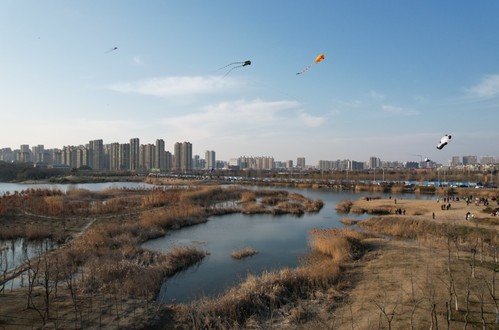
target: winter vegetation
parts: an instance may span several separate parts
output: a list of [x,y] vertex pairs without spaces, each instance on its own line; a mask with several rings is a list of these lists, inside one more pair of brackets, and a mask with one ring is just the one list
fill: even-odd
[[[201,261],[208,252],[194,247],[181,246],[164,253],[155,252],[142,248],[141,244],[149,239],[165,235],[169,231],[206,222],[209,216],[235,212],[250,212],[252,208],[261,212],[272,214],[318,212],[322,203],[293,195],[289,197],[287,191],[247,190],[242,188],[213,186],[166,186],[154,189],[111,189],[100,192],[92,192],[81,189],[71,189],[64,193],[58,190],[34,189],[4,194],[0,199],[0,212],[2,251],[0,263],[0,326],[9,327],[13,325],[46,328],[83,328],[116,327],[136,328],[145,327],[161,315],[162,307],[154,301],[163,280]],[[18,268],[12,269],[3,257],[9,246],[8,242],[20,238],[34,242],[47,238],[58,243],[58,247],[50,252],[40,249],[31,257],[26,256]],[[15,276],[21,278],[23,285],[20,289],[10,289],[5,283]],[[243,249],[234,255],[238,258],[243,258],[257,252]],[[279,202],[265,202],[272,199]]]

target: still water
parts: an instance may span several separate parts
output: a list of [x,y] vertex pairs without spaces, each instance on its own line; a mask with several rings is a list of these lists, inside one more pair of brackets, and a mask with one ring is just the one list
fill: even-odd
[[63,192],[66,192],[71,189],[85,189],[91,191],[102,191],[108,189],[131,188],[148,188],[155,187],[155,185],[145,183],[141,182],[115,182],[93,183],[67,184],[38,183],[12,183],[0,182],[0,196],[6,193],[14,193],[15,191],[20,192],[24,190],[31,189],[48,189],[59,190]]
[[[300,256],[307,254],[308,244],[308,231],[313,228],[339,228],[344,226],[339,221],[346,216],[336,212],[335,207],[338,202],[346,199],[355,200],[364,196],[389,196],[379,193],[359,193],[286,188],[286,190],[299,193],[309,198],[323,200],[324,206],[320,213],[308,214],[298,217],[290,215],[275,216],[269,215],[253,215],[233,214],[210,217],[206,223],[170,232],[167,236],[146,242],[142,247],[157,251],[167,251],[176,246],[192,246],[210,252],[201,263],[165,281],[157,298],[161,302],[170,302],[185,303],[204,296],[216,296],[245,279],[249,273],[258,275],[265,271],[271,271],[286,267],[295,267],[299,264]],[[257,254],[242,260],[236,260],[231,257],[231,252],[248,247],[257,250]],[[391,195],[398,199],[431,198],[430,196],[408,195]],[[368,215],[357,216],[349,214],[347,218],[362,219]]]

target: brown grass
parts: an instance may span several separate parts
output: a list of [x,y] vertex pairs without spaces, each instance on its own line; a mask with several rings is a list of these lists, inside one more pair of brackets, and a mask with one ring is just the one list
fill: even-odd
[[340,224],[341,223],[347,226],[352,226],[357,224],[360,220],[358,220],[347,218],[343,218],[340,220]]
[[255,192],[250,191],[246,191],[241,194],[241,202],[244,203],[251,202],[255,202],[256,200],[256,196]]
[[[341,241],[346,255],[342,257],[336,254],[323,253],[323,244],[311,243],[312,252],[303,261],[303,266],[295,269],[286,268],[273,272],[266,272],[259,276],[249,275],[242,283],[216,298],[204,298],[193,302],[189,305],[177,306],[175,323],[177,327],[187,328],[222,329],[245,328],[251,325],[258,327],[261,320],[272,316],[272,311],[286,306],[292,302],[307,298],[317,290],[329,290],[331,286],[336,284],[340,278],[342,261],[353,257],[352,251],[358,249],[358,238],[361,234],[350,231],[342,231],[334,230],[328,231],[316,230],[311,232],[311,242],[322,242],[326,240],[325,236],[330,233],[332,241]],[[292,309],[290,314],[293,322],[300,322],[309,315],[300,305]],[[347,247],[349,242],[357,247]]]
[[[124,306],[136,306],[135,301],[144,302],[147,311],[153,311],[148,307],[164,279],[198,262],[205,256],[206,252],[192,248],[178,248],[167,253],[159,253],[141,249],[140,244],[150,238],[164,235],[167,231],[206,221],[207,217],[218,212],[235,212],[238,201],[243,200],[245,209],[254,212],[302,212],[315,202],[295,195],[293,199],[287,197],[287,192],[271,190],[248,191],[240,188],[200,187],[191,186],[187,188],[141,190],[113,189],[98,193],[92,193],[86,190],[71,189],[65,194],[58,191],[34,190],[0,197],[0,212],[3,216],[0,237],[4,239],[19,237],[34,239],[49,237],[61,237],[65,240],[74,235],[74,239],[68,244],[50,253],[51,269],[57,270],[58,285],[57,289],[48,293],[49,301],[55,301],[56,290],[58,302],[51,305],[51,311],[67,318],[71,328],[102,328],[95,320],[105,322],[104,327],[125,326],[133,317],[130,312],[123,311]],[[14,315],[26,308],[26,290],[15,290],[15,295],[9,295],[9,299],[20,298],[14,307],[0,301],[0,326],[15,324]],[[116,311],[114,316],[92,305],[93,300]],[[43,321],[35,312],[30,324],[40,328]],[[62,283],[66,284],[69,278],[77,296],[72,295]],[[138,312],[136,316],[151,322],[152,313],[146,315]],[[65,328],[51,320],[44,320],[49,322],[49,328]],[[277,203],[263,204],[257,201],[274,198]],[[313,275],[308,278],[323,281],[325,274]],[[48,282],[55,283],[55,278],[51,277]],[[38,305],[44,302],[35,297]],[[249,250],[242,254],[250,255]]]
[[258,253],[259,252],[251,248],[248,247],[243,249],[233,251],[231,254],[231,257],[238,260],[246,258],[254,255]]
[[349,200],[342,200],[341,202],[337,203],[335,207],[337,212],[346,214],[350,212],[353,205],[353,201]]

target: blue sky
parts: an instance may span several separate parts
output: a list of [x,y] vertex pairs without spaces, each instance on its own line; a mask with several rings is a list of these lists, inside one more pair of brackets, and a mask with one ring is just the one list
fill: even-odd
[[[492,0],[476,1],[448,0],[394,1],[313,1],[168,1],[90,0],[80,1],[46,0],[42,1],[2,0],[0,6],[0,147],[18,148],[22,144],[42,144],[49,148],[84,144],[93,139],[124,143],[137,136],[144,144],[164,138],[167,151],[177,142],[190,141],[193,145],[193,153],[204,157],[205,150],[215,150],[218,161],[243,156],[272,156],[278,161],[306,157],[307,164],[316,165],[319,160],[351,159],[362,162],[375,155],[385,161],[416,161],[426,157],[445,164],[455,155],[499,156],[499,2]],[[216,70],[228,63],[251,60],[251,65],[235,69],[225,76],[228,69]],[[326,60],[312,66],[304,75],[295,75],[323,52]],[[440,151],[435,147],[444,134],[452,134],[452,142]]]

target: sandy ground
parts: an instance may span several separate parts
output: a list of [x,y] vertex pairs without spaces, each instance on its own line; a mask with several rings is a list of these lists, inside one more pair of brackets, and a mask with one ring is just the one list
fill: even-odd
[[[481,203],[477,205],[474,203],[467,204],[463,198],[458,201],[444,201],[441,197],[429,200],[397,199],[361,199],[354,201],[353,208],[372,209],[383,209],[390,210],[391,214],[395,214],[395,209],[400,209],[405,210],[405,215],[410,216],[414,216],[420,219],[426,219],[438,222],[449,223],[460,225],[466,225],[481,226],[489,228],[498,228],[494,226],[499,224],[499,216],[494,216],[483,212],[486,206]],[[495,208],[499,207],[498,202],[489,200],[489,208]],[[466,220],[467,211],[474,215],[471,222]],[[442,209],[442,206],[450,205],[450,208]]]
[[[449,254],[447,248],[428,242],[410,242],[387,238],[374,238],[367,240],[372,249],[348,271],[346,277],[350,279],[351,286],[345,289],[345,296],[339,301],[316,304],[314,312],[310,319],[288,328],[305,329],[317,328],[326,329],[431,329],[433,319],[433,329],[462,329],[464,325],[466,284],[468,280],[472,291],[469,298],[471,307],[475,312],[468,315],[475,320],[467,325],[467,329],[499,329],[499,326],[493,324],[495,318],[493,301],[486,291],[486,283],[492,283],[491,273],[484,268],[478,268],[476,278],[470,276],[470,256],[462,254],[460,259],[453,258],[452,267],[460,303],[458,312],[452,308],[452,321],[448,326],[446,316],[446,304],[449,299],[447,263]],[[450,209],[441,210],[442,200],[432,200],[373,199],[369,200],[361,199],[354,202],[353,208],[372,209],[405,210],[405,216],[410,218],[472,226],[484,227],[497,231],[499,218],[482,212],[485,205],[467,204],[464,200],[444,202],[451,205]],[[478,311],[480,301],[485,301],[485,318],[488,324],[482,325]],[[466,221],[466,212],[474,214],[472,221]],[[488,204],[493,208],[497,207],[497,202]]]

